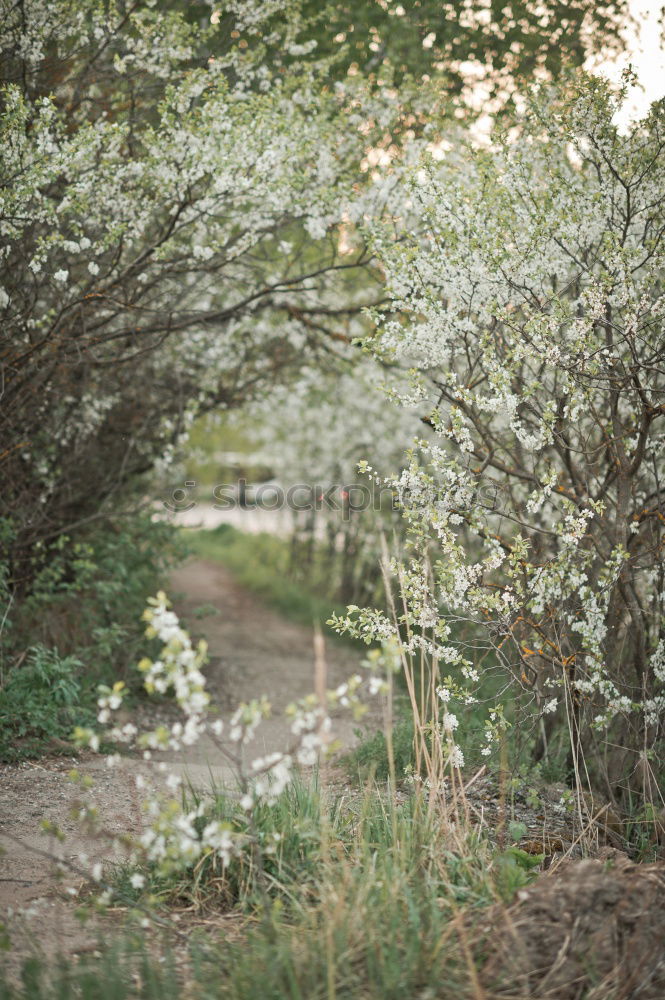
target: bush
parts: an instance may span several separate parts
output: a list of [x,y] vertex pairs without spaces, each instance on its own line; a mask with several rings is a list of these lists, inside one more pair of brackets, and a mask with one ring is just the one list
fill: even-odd
[[69,733],[75,718],[81,690],[79,675],[82,666],[81,661],[73,656],[61,658],[57,651],[38,645],[29,651],[25,664],[10,673],[6,684],[0,691],[0,754],[11,757],[11,744],[15,738],[28,740],[24,749],[34,746],[37,741],[65,738]]
[[[141,679],[133,668],[144,633],[136,608],[144,605],[147,595],[156,589],[164,570],[183,552],[177,533],[168,525],[152,522],[148,516],[136,515],[121,522],[107,522],[93,532],[57,539],[27,595],[17,604],[7,564],[0,564],[0,594],[7,610],[0,638],[0,761],[38,753],[45,741],[67,737],[73,725],[91,722],[99,684],[123,679],[137,690]],[[8,521],[4,521],[4,533],[11,531]]]

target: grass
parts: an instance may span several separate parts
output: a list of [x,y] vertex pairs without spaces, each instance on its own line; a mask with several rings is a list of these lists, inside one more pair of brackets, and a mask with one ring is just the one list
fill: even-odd
[[9,981],[0,967],[0,1000],[98,1000],[129,1000],[135,998],[143,1000],[179,1000],[182,996],[182,987],[175,969],[170,948],[165,947],[162,955],[156,958],[143,935],[134,933],[120,934],[111,946],[101,943],[97,955],[77,963],[61,959],[51,965],[37,958],[28,959],[22,968],[20,982]]
[[[225,872],[211,865],[173,878],[170,902],[189,908],[196,901],[208,915],[238,904],[255,917],[238,943],[210,938],[193,944],[188,960],[189,989],[176,989],[177,976],[156,948],[135,932],[120,939],[98,959],[59,963],[49,968],[34,961],[27,966],[22,985],[0,987],[0,995],[8,1000],[59,1000],[75,996],[82,1000],[196,996],[219,1000],[400,1000],[404,997],[473,997],[473,982],[460,937],[466,933],[459,917],[463,911],[469,919],[498,898],[498,870],[488,843],[475,832],[453,827],[418,794],[396,804],[385,785],[369,785],[362,794],[330,797],[315,778],[297,780],[274,805],[261,810],[255,820],[266,845],[279,833],[274,852],[265,858],[269,901],[259,894],[251,859],[241,859]],[[241,822],[233,802],[217,790],[201,821],[216,817]]]
[[[273,805],[260,810],[255,821],[265,851],[266,895],[258,891],[256,870],[248,854],[224,869],[211,862],[167,879],[148,880],[142,902],[152,898],[189,913],[196,906],[214,926],[214,915],[239,906],[247,915],[246,929],[237,942],[215,933],[190,937],[188,950],[180,943],[179,973],[174,966],[175,940],[158,941],[135,927],[100,948],[101,956],[49,965],[31,960],[24,969],[22,984],[0,983],[0,996],[6,1000],[116,1000],[196,997],[207,1000],[397,1000],[414,997],[447,1000],[479,997],[476,966],[483,961],[483,944],[472,936],[472,927],[488,906],[507,898],[533,878],[533,857],[525,866],[514,847],[500,853],[478,832],[432,805],[419,793],[397,803],[386,784],[369,783],[361,793],[330,794],[314,776],[298,778]],[[216,817],[240,825],[245,821],[231,799],[216,788],[200,822]],[[128,882],[129,869],[122,869],[118,889]],[[189,791],[189,808],[198,801]]]
[[[306,780],[297,775],[273,805],[260,805],[254,812],[252,832],[258,839],[263,860],[263,876],[273,896],[281,899],[283,905],[292,895],[294,885],[304,895],[312,891],[322,854],[323,838],[332,836],[340,843],[347,837],[351,820],[340,802],[323,800],[317,777]],[[195,866],[165,875],[155,869],[140,869],[146,879],[144,890],[131,889],[131,876],[136,869],[125,865],[117,866],[113,882],[114,890],[125,906],[142,902],[150,905],[183,907],[203,913],[217,912],[237,906],[250,911],[263,904],[254,855],[248,850],[237,858],[227,870],[213,855],[205,855]],[[221,788],[213,786],[205,796],[191,786],[183,792],[183,807],[188,813],[204,802],[205,809],[196,822],[200,830],[212,820],[221,820],[242,835],[250,835],[247,816],[234,797]]]

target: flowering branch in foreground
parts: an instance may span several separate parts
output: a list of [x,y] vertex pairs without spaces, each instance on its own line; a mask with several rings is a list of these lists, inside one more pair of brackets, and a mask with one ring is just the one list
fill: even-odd
[[[218,820],[202,823],[206,810],[205,799],[188,811],[174,796],[182,781],[164,762],[157,763],[168,794],[151,787],[143,775],[136,775],[136,786],[146,793],[144,805],[147,827],[137,840],[126,839],[133,862],[154,865],[162,874],[191,866],[207,855],[215,855],[226,869],[234,858],[249,850],[260,865],[262,861],[253,815],[259,807],[273,805],[292,779],[298,767],[314,766],[331,745],[332,724],[329,712],[336,707],[350,710],[357,720],[367,711],[361,695],[386,693],[386,684],[375,669],[383,663],[369,659],[365,665],[373,670],[365,679],[358,673],[321,698],[311,693],[287,707],[290,738],[285,750],[248,760],[246,750],[254,739],[262,722],[270,716],[272,706],[264,696],[239,705],[226,727],[221,719],[208,720],[210,700],[202,670],[208,651],[204,641],[195,646],[170,607],[165,594],[160,592],[144,612],[147,638],[158,638],[163,644],[158,660],[143,659],[139,664],[147,693],[173,694],[185,720],[141,732],[132,724],[111,726],[113,713],[120,708],[127,690],[122,682],[99,689],[98,722],[107,727],[102,733],[79,727],[74,733],[77,744],[99,751],[102,735],[113,742],[132,744],[142,748],[145,761],[152,761],[154,753],[165,750],[180,751],[208,735],[222,755],[234,777],[234,795],[247,820],[241,827]],[[121,763],[119,753],[106,758],[110,767]],[[98,880],[99,870],[92,875]]]

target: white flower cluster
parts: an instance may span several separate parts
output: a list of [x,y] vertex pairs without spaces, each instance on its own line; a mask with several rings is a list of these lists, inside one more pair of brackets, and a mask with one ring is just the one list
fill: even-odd
[[[178,750],[197,741],[207,732],[236,773],[236,800],[248,818],[257,807],[274,805],[292,779],[295,766],[313,767],[331,741],[330,709],[339,708],[350,710],[359,719],[365,709],[360,693],[376,694],[385,689],[372,675],[366,682],[359,674],[325,694],[324,705],[316,695],[309,695],[287,708],[292,740],[287,749],[245,761],[245,750],[256,737],[259,724],[270,715],[270,705],[264,696],[239,705],[226,728],[221,719],[206,720],[209,702],[202,670],[207,650],[203,641],[194,647],[189,636],[181,626],[164,593],[160,591],[145,611],[146,635],[164,643],[158,660],[141,659],[139,666],[147,692],[172,693],[185,716],[185,721],[139,733],[133,723],[106,728],[106,737],[119,742],[136,741],[144,750],[145,761],[153,761],[155,750]],[[240,824],[211,820],[204,824],[206,806],[205,799],[189,811],[174,797],[181,785],[181,778],[161,762],[157,764],[161,777],[155,788],[140,774],[135,777],[136,787],[142,791],[147,827],[133,846],[133,860],[154,865],[164,871],[190,866],[212,852],[226,868],[237,854],[256,848],[249,821]],[[122,704],[127,688],[120,680],[111,687],[99,687],[98,722],[105,727]],[[79,727],[74,735],[77,743],[98,751],[102,734]],[[114,767],[122,762],[119,753],[108,756],[107,764]],[[168,789],[166,798],[158,790],[160,783]],[[394,649],[386,654],[394,660]],[[282,835],[276,830],[273,840]]]
[[[181,628],[177,616],[169,608],[165,593],[160,592],[155,599],[151,599],[143,617],[148,624],[146,631],[148,638],[157,638],[164,644],[160,658],[154,662],[146,658],[140,661],[139,668],[145,675],[144,686],[148,693],[155,691],[162,694],[172,692],[186,719],[184,726],[179,723],[172,725],[167,746],[177,750],[181,744],[190,745],[196,742],[205,729],[204,716],[210,700],[205,688],[205,678],[201,670],[207,656],[207,644],[202,639],[194,649],[187,631]],[[151,734],[144,734],[142,741],[146,746],[156,748],[164,745],[164,735],[161,730]]]
[[[472,631],[484,660],[515,676],[533,710],[552,715],[563,702],[551,690],[569,684],[590,725],[640,727],[641,713],[654,740],[662,729],[665,599],[661,594],[664,533],[659,472],[665,448],[662,429],[665,347],[662,337],[665,181],[657,167],[665,109],[655,105],[651,116],[621,135],[612,121],[617,102],[604,85],[588,82],[571,96],[543,88],[528,99],[519,135],[479,151],[470,145],[454,159],[426,159],[414,166],[407,188],[412,207],[407,223],[391,232],[379,221],[372,224],[373,248],[385,271],[390,299],[379,334],[368,343],[380,358],[410,366],[415,390],[391,392],[406,405],[431,399],[428,418],[435,440],[417,441],[403,470],[391,479],[407,525],[411,552],[393,571],[407,606],[402,619],[405,649],[441,659],[443,643],[460,649],[458,659],[445,657],[473,687],[481,673],[446,631],[446,623],[461,618]],[[353,611],[356,635],[383,641],[389,628],[373,610]]]

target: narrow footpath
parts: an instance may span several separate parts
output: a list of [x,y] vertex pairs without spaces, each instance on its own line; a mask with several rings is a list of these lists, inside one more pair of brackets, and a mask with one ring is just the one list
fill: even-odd
[[[58,876],[52,858],[75,862],[83,852],[91,863],[118,859],[109,846],[109,839],[86,836],[73,815],[78,800],[86,799],[96,804],[104,831],[111,836],[140,833],[144,821],[135,779],[141,773],[149,783],[161,780],[157,769],[138,757],[124,757],[119,768],[108,769],[103,756],[72,750],[72,754],[0,767],[0,924],[6,924],[12,940],[11,964],[33,952],[45,955],[78,953],[94,947],[99,933],[99,920],[85,926],[76,918],[77,896],[85,881],[70,871]],[[227,722],[240,702],[265,695],[273,706],[273,715],[260,726],[255,739],[246,749],[249,759],[289,746],[289,724],[282,714],[288,704],[314,690],[314,629],[288,621],[238,584],[227,570],[209,561],[197,559],[185,563],[173,573],[165,588],[183,622],[195,639],[203,637],[208,641],[210,661],[206,669],[207,686],[219,715]],[[174,772],[201,789],[232,782],[233,776],[218,748],[208,739],[181,752],[155,755]],[[326,643],[327,687],[336,686],[359,670],[360,653],[339,643]],[[353,744],[356,724],[342,716],[334,721],[334,736],[345,746]],[[41,820],[48,820],[66,834],[64,842],[41,833]],[[68,778],[73,768],[95,783],[89,793]],[[175,719],[174,709],[168,708],[168,717]]]

